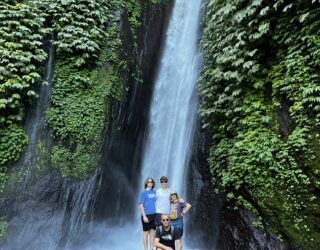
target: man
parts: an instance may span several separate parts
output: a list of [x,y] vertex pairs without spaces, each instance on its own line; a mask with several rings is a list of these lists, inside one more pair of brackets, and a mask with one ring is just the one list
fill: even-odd
[[158,227],[156,230],[155,240],[154,245],[155,246],[157,250],[181,250],[181,240],[178,233],[174,227],[170,225],[170,220],[169,215],[164,214],[162,215],[161,216],[161,220],[162,226]]
[[168,181],[167,177],[163,176],[160,178],[161,188],[157,189],[156,192],[156,215],[155,224],[157,227],[161,225],[161,215],[164,214],[169,214],[170,202],[170,196],[171,188],[170,190],[167,186]]

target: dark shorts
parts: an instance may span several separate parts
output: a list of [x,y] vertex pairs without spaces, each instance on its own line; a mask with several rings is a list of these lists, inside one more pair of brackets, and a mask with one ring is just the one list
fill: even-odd
[[150,231],[151,229],[155,230],[156,228],[155,224],[155,220],[156,214],[149,214],[151,215],[146,215],[149,221],[149,223],[145,223],[143,220],[143,217],[141,216],[142,225],[143,227],[143,231]]
[[161,222],[161,218],[162,214],[160,213],[156,213],[155,222],[155,226],[158,227],[162,225]]

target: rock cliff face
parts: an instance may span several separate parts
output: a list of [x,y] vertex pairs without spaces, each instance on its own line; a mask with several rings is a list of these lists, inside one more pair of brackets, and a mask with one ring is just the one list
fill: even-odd
[[[49,164],[46,160],[49,152],[40,148],[30,153],[34,155],[31,164],[20,161],[11,168],[6,192],[0,199],[0,217],[4,217],[9,223],[9,227],[6,240],[2,246],[5,249],[50,249],[65,248],[74,245],[74,240],[79,238],[89,222],[95,219],[104,219],[113,218],[116,212],[129,216],[133,209],[122,204],[129,202],[137,186],[135,181],[139,170],[139,161],[148,113],[148,107],[151,96],[152,82],[158,57],[161,50],[161,40],[172,5],[163,3],[153,4],[141,0],[142,9],[141,16],[141,26],[134,37],[131,33],[128,17],[120,11],[121,19],[121,36],[124,46],[124,60],[128,60],[129,70],[127,74],[123,76],[123,84],[126,90],[123,100],[113,102],[110,106],[108,127],[105,134],[103,157],[94,175],[87,180],[79,181],[67,178],[62,178],[60,174],[50,168]],[[139,68],[143,84],[131,77]],[[26,127],[35,126],[33,119],[26,119]],[[48,141],[49,137],[39,136],[41,142]],[[118,202],[113,202],[115,196]],[[134,47],[135,41],[138,46]],[[122,197],[118,199],[121,192]]]
[[[268,231],[260,229],[254,227],[252,223],[256,220],[250,213],[243,209],[233,210],[224,196],[215,194],[215,188],[212,182],[212,177],[210,173],[208,164],[209,150],[210,146],[213,142],[207,132],[200,129],[200,124],[198,124],[198,128],[195,136],[194,147],[191,163],[188,175],[188,200],[193,206],[191,213],[190,223],[187,224],[187,236],[190,242],[198,242],[191,247],[201,247],[204,249],[239,249],[290,250],[297,249],[289,244],[283,244],[273,235]],[[197,235],[196,239],[193,237]]]
[[[271,233],[265,230],[255,228],[252,223],[256,219],[249,212],[243,209],[236,210],[230,209],[231,206],[223,196],[220,200],[221,205],[220,210],[219,235],[217,244],[219,249],[262,249],[293,250],[297,248],[291,244],[282,243]],[[283,99],[281,103],[281,108],[277,114],[280,126],[281,135],[285,138],[287,138],[289,132],[292,128],[292,122],[289,116],[288,109],[288,103]]]
[[275,236],[264,230],[260,230],[254,227],[252,223],[256,219],[246,211],[241,209],[233,211],[227,208],[228,204],[225,202],[222,207],[221,211],[220,234],[218,242],[218,249],[244,249],[283,250],[296,249],[291,246],[286,244],[282,244]]
[[[252,215],[245,210],[241,209],[237,210],[233,210],[224,196],[216,195],[215,188],[212,182],[208,161],[210,144],[214,143],[211,139],[207,131],[201,130],[199,123],[196,134],[193,148],[194,148],[188,175],[188,200],[193,206],[191,213],[190,223],[187,224],[187,232],[188,242],[194,242],[193,248],[199,247],[205,249],[240,249],[268,249],[287,250],[296,248],[289,245],[280,243],[275,236],[264,230],[255,228],[252,223],[256,220]],[[193,237],[197,235],[196,239]]]
[[132,199],[136,199],[140,169],[141,156],[143,144],[145,138],[149,107],[152,91],[152,84],[158,60],[161,50],[162,41],[167,21],[169,17],[171,6],[170,4],[152,5],[142,2],[142,11],[141,26],[137,32],[137,52],[136,54],[132,45],[135,38],[130,35],[130,28],[127,17],[123,15],[122,22],[122,39],[125,43],[126,50],[125,53],[132,61],[130,65],[133,72],[137,63],[141,71],[141,76],[143,83],[136,82],[130,75],[125,76],[125,84],[127,91],[123,101],[115,102],[111,105],[110,120],[109,126],[106,134],[103,152],[103,158],[101,162],[101,171],[99,193],[97,198],[95,218],[98,220],[103,219],[114,218],[113,223],[119,223],[119,220],[126,220],[126,217],[130,217],[137,207],[132,208],[127,204],[135,204]]
[[[201,129],[200,120],[197,124],[196,134],[194,140],[193,149],[188,176],[187,200],[191,203],[193,207],[190,213],[190,217],[187,224],[187,236],[190,242],[194,242],[194,245],[190,246],[196,248],[200,247],[204,249],[217,249],[217,241],[219,237],[220,231],[219,225],[220,221],[220,206],[221,208],[219,197],[215,195],[214,188],[212,184],[211,175],[209,170],[208,159],[211,139],[207,132]],[[195,235],[197,235],[197,240],[193,239]]]

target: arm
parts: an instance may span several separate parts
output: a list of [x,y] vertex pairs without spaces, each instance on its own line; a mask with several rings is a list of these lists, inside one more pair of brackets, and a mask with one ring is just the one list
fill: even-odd
[[191,204],[187,203],[184,209],[183,210],[183,215],[185,215],[191,208],[192,207]]
[[[166,246],[160,243],[160,238],[155,238],[154,245],[156,247],[158,247],[164,250],[172,250],[172,248]],[[182,250],[180,249],[182,248],[178,249],[178,250]]]
[[139,204],[141,215],[143,217],[143,221],[146,223],[150,222],[149,221],[145,214],[144,208],[143,204]]
[[181,239],[177,239],[179,240],[175,240],[177,250],[182,250],[182,248]]

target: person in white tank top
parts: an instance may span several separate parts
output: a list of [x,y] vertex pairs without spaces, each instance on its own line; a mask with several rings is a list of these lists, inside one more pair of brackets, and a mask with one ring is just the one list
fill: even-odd
[[156,226],[160,226],[161,224],[161,216],[162,214],[166,214],[169,215],[170,211],[170,197],[171,189],[167,187],[168,180],[167,177],[163,176],[160,178],[161,188],[157,189],[156,192],[156,217],[155,222]]

